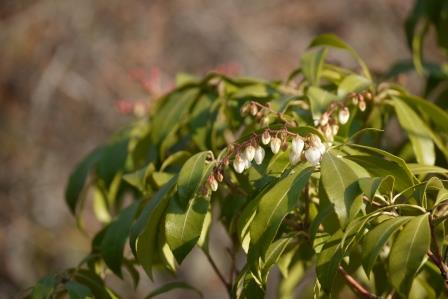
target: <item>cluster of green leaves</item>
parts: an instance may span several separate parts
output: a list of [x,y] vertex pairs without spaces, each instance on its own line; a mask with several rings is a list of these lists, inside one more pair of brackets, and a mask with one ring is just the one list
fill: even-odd
[[[333,35],[321,35],[314,39],[297,69],[284,81],[267,82],[249,78],[233,78],[213,73],[202,79],[180,75],[176,88],[156,102],[147,118],[135,122],[112,138],[110,142],[94,150],[80,163],[71,176],[66,191],[66,202],[82,227],[82,208],[90,198],[97,217],[104,227],[93,238],[91,253],[76,267],[59,274],[47,276],[37,283],[30,295],[35,299],[67,294],[72,298],[115,298],[119,296],[104,283],[104,276],[112,273],[122,278],[124,268],[137,286],[140,266],[152,280],[154,270],[174,272],[194,247],[198,247],[212,260],[208,242],[211,225],[223,225],[234,244],[235,251],[246,257],[244,265],[235,265],[233,279],[224,282],[230,296],[237,298],[262,298],[270,271],[275,264],[280,269],[279,298],[292,298],[297,287],[310,296],[337,295],[348,287],[361,291],[347,280],[348,275],[372,294],[387,296],[440,298],[446,291],[444,277],[446,244],[445,237],[448,196],[447,171],[448,147],[448,113],[433,103],[409,93],[394,83],[375,83],[366,65],[351,47]],[[314,120],[318,119],[331,103],[346,100],[350,94],[369,90],[374,96],[363,113],[355,106],[350,108],[350,119],[340,130],[317,167],[303,161],[295,166],[289,164],[287,151],[274,155],[268,153],[263,163],[237,175],[230,167],[225,169],[225,183],[221,183],[217,192],[203,191],[207,178],[229,142],[242,142],[263,129],[257,118],[241,115],[240,108],[250,100],[265,104],[299,126],[289,130],[303,134],[311,132],[324,136],[314,128]],[[345,50],[359,62],[360,73],[327,63],[328,49]],[[406,137],[399,145],[390,146],[383,130],[396,119]],[[149,297],[176,288],[192,288],[180,281],[154,291]],[[285,124],[274,114],[267,125],[273,129]]]

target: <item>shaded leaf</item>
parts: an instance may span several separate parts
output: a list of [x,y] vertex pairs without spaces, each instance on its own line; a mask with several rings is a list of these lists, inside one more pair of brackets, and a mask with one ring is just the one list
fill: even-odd
[[203,298],[203,296],[201,292],[195,288],[188,284],[184,282],[172,282],[164,285],[156,289],[146,296],[145,299],[149,299],[157,296],[177,289],[190,290],[196,293],[199,298]]

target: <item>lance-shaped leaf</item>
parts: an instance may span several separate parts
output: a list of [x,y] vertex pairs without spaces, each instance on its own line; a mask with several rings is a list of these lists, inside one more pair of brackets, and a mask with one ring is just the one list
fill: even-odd
[[320,78],[323,65],[327,52],[327,48],[323,48],[316,51],[311,51],[306,53],[302,56],[301,63],[303,74],[308,81],[313,85],[318,85]]
[[73,275],[74,280],[78,282],[83,285],[87,286],[91,291],[94,296],[92,297],[97,298],[112,299],[117,297],[111,290],[106,287],[103,280],[95,273],[85,269],[78,269]]
[[208,195],[198,194],[189,201],[187,206],[183,207],[178,201],[177,198],[171,199],[167,212],[165,223],[165,228],[166,240],[174,255],[178,263],[180,264],[186,256],[193,248],[200,238],[204,223],[205,217],[209,208],[210,200]]
[[197,154],[188,159],[182,168],[180,172],[178,177],[177,184],[179,199],[179,204],[185,207],[191,199],[195,196],[199,189],[202,181],[209,167],[206,163],[207,158],[212,152],[206,151]]
[[343,234],[341,230],[339,230],[328,239],[326,241],[321,251],[317,257],[316,267],[316,271],[317,277],[322,287],[326,292],[330,292],[332,288],[338,269],[344,254],[341,244],[341,239]]
[[370,86],[372,82],[364,77],[355,74],[351,74],[347,76],[346,76],[338,86],[338,88],[337,93],[338,97],[344,97],[351,92],[359,92],[364,90]]
[[434,165],[435,161],[434,143],[432,139],[432,134],[427,126],[416,112],[400,99],[398,98],[394,98],[394,105],[400,124],[407,133],[412,144],[413,150],[417,160],[417,162],[426,165]]
[[130,228],[131,225],[138,207],[139,202],[135,202],[129,206],[121,211],[117,218],[109,225],[102,240],[101,247],[101,253],[106,264],[112,271],[120,277],[122,277],[121,267],[123,259],[123,252],[127,237],[128,237]]
[[362,262],[364,269],[368,276],[372,269],[375,262],[380,252],[383,247],[393,234],[403,226],[406,222],[410,220],[410,217],[398,217],[384,221],[368,233],[366,235],[363,239],[362,246]]
[[405,297],[407,296],[412,285],[413,280],[418,270],[421,265],[426,254],[430,247],[431,237],[430,227],[427,214],[415,217],[406,224],[403,229],[398,235],[392,246],[389,257],[389,264],[390,280],[392,284],[401,295]]
[[354,172],[346,162],[329,151],[323,155],[321,166],[321,179],[325,190],[329,200],[332,204],[340,222],[341,226],[345,226],[346,223],[351,213],[351,208],[356,196],[359,194],[359,188],[356,182],[358,178]]
[[139,262],[143,267],[149,277],[152,277],[151,269],[156,258],[157,254],[157,246],[156,242],[159,229],[160,220],[168,204],[170,198],[167,196],[174,186],[178,176],[175,176],[157,192],[154,195],[145,206],[134,224],[131,228],[130,237],[130,246],[133,253],[137,258]]
[[145,297],[145,299],[149,299],[168,292],[179,289],[184,289],[183,293],[188,290],[190,290],[196,293],[198,298],[203,298],[203,296],[201,292],[195,288],[188,284],[184,282],[172,282],[164,285],[154,290],[149,294]]
[[257,210],[253,220],[250,226],[250,232],[251,244],[255,245],[261,250],[259,254],[263,255],[274,238],[283,219],[288,213],[292,211],[300,197],[301,191],[308,181],[314,168],[310,167],[308,163],[301,163],[296,167],[285,177],[276,184],[260,198]]
[[75,281],[70,281],[65,284],[65,287],[68,293],[70,299],[89,299],[93,298],[93,295],[89,288]]
[[32,299],[49,298],[51,298],[55,289],[57,285],[57,281],[54,275],[49,275],[45,277],[44,277],[37,282],[32,291],[31,296]]
[[272,243],[269,247],[264,258],[264,263],[262,260],[261,265],[261,269],[263,281],[266,283],[267,277],[272,266],[278,262],[283,253],[287,247],[294,239],[290,237],[285,237],[277,240]]

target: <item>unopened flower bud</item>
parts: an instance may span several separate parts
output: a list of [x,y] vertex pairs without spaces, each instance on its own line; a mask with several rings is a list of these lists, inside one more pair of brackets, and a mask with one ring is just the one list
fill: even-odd
[[360,93],[356,96],[358,96],[358,101],[361,102],[365,101],[364,98],[363,94]]
[[251,145],[250,145],[246,147],[244,152],[245,156],[245,157],[249,162],[253,160],[254,158],[255,152],[255,148]]
[[275,154],[277,154],[279,152],[281,145],[281,141],[278,137],[274,137],[273,139],[272,137],[271,144],[271,151]]
[[247,160],[248,159],[243,159],[245,164],[245,169],[249,169],[251,166],[251,161]]
[[256,116],[258,112],[258,106],[257,108],[256,104],[252,103],[250,106],[250,112],[252,116]]
[[318,146],[318,148],[322,156],[326,151],[326,147],[324,143],[320,143]]
[[270,121],[268,116],[264,116],[261,120],[261,125],[262,127],[266,127],[268,126]]
[[353,105],[358,105],[358,101],[359,103],[357,96],[354,96],[351,98]]
[[293,138],[291,143],[292,147],[292,151],[296,154],[300,156],[303,150],[304,146],[304,141],[301,137],[297,136],[298,137]]
[[241,107],[240,112],[242,116],[246,115],[249,109],[250,104],[246,103]]
[[296,152],[295,151],[291,149],[290,153],[289,154],[289,160],[291,165],[295,165],[300,161],[301,155],[301,151],[300,153]]
[[358,106],[361,111],[364,112],[366,109],[366,105],[365,101],[359,101],[359,102]]
[[321,146],[319,145],[323,143],[322,142],[319,136],[312,134],[310,136],[310,147],[316,147]]
[[288,148],[288,143],[285,139],[285,141],[283,141],[281,145],[281,149],[282,151],[286,151]]
[[215,178],[218,182],[222,182],[224,178],[222,173],[218,171],[218,172],[215,173]]
[[318,164],[320,160],[322,155],[320,150],[316,147],[311,147],[306,150],[305,151],[305,157],[312,165],[316,165]]
[[218,183],[214,176],[212,175],[211,174],[208,178],[208,183],[212,191],[217,191],[218,187]]
[[262,146],[258,146],[255,150],[255,154],[254,159],[256,164],[259,165],[262,163],[265,156],[265,151]]
[[271,140],[271,136],[268,130],[265,130],[262,135],[261,140],[264,145],[270,144],[269,143]]
[[348,122],[350,115],[349,111],[347,107],[344,107],[339,110],[338,118],[340,123],[342,124],[346,124]]
[[366,91],[368,92],[365,92],[365,96],[366,100],[372,100],[373,98],[373,96],[371,92],[370,91]]
[[237,154],[233,162],[233,166],[236,172],[238,173],[242,173],[244,170],[246,165],[245,160],[241,158],[240,154]]
[[222,161],[225,166],[228,166],[229,164],[229,160],[227,157],[222,160],[224,161]]
[[327,125],[329,120],[329,114],[326,112],[324,112],[321,117],[320,120],[320,125],[323,126]]
[[323,133],[325,136],[327,140],[332,141],[334,140],[334,137],[332,127],[330,125],[326,125],[326,126],[322,128]]
[[339,128],[340,127],[336,124],[335,124],[331,125],[331,127],[333,136],[337,135]]

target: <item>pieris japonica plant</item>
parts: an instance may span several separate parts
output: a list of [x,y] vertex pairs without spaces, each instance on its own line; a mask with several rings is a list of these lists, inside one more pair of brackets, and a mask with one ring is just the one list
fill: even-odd
[[[366,65],[352,48],[333,35],[320,35],[312,41],[298,68],[286,80],[268,81],[210,73],[205,78],[181,77],[175,89],[153,102],[147,117],[135,121],[105,144],[92,151],[75,169],[68,182],[65,199],[71,211],[81,224],[83,207],[91,200],[103,227],[92,240],[91,252],[77,267],[44,278],[33,288],[32,295],[38,298],[67,294],[72,298],[113,298],[120,297],[103,280],[108,274],[123,277],[123,271],[128,271],[135,282],[153,278],[153,271],[167,271],[176,276],[176,270],[195,247],[203,252],[215,272],[200,275],[217,275],[231,298],[263,298],[270,275],[278,275],[278,283],[268,285],[276,290],[279,298],[295,298],[354,296],[369,298],[440,298],[448,295],[448,277],[446,233],[448,205],[448,113],[428,100],[411,94],[392,80],[382,82],[380,78],[373,78]],[[217,266],[216,257],[208,245],[211,226],[223,226],[232,245],[222,269]],[[359,71],[342,68],[329,62],[327,55],[330,50],[347,51],[359,65]],[[176,287],[195,288],[180,281],[153,291],[149,297]],[[138,269],[143,269],[147,276],[139,278]]]

